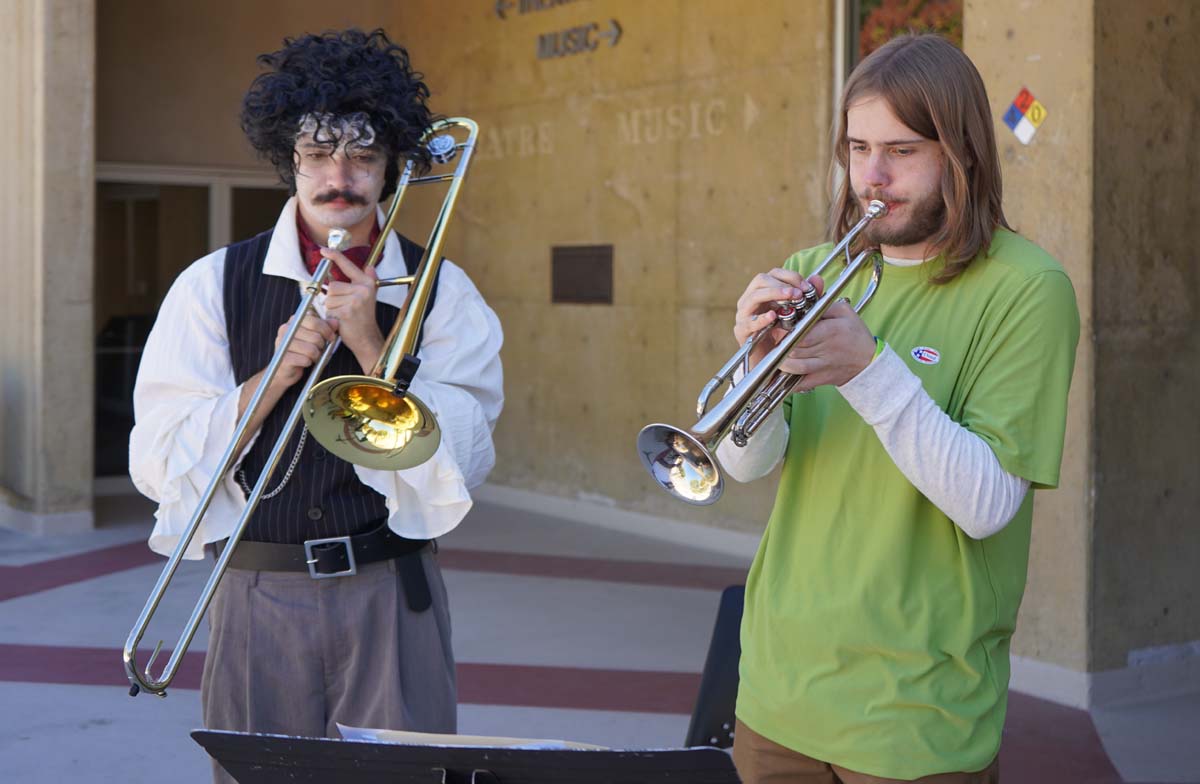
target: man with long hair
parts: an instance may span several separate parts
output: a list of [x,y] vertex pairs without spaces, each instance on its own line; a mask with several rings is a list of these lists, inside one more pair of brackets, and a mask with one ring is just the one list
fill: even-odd
[[[322,375],[369,374],[405,299],[407,286],[376,288],[376,278],[411,275],[423,249],[393,232],[385,237],[377,272],[364,264],[381,228],[380,200],[395,191],[399,172],[409,160],[421,169],[430,157],[418,141],[434,119],[426,105],[429,91],[404,50],[380,31],[349,30],[287,39],[281,49],[258,58],[265,71],[255,79],[243,102],[241,125],[258,154],[272,163],[292,193],[273,229],[205,256],[186,269],[170,288],[145,348],[135,390],[136,423],[130,445],[132,477],[139,490],[159,503],[150,547],[164,554],[173,550],[300,303],[300,289],[325,257],[334,260],[335,278],[301,326],[258,410],[236,468],[225,477],[188,555],[200,558],[205,543],[221,549],[261,473],[313,363],[335,337],[343,341]],[[393,472],[343,462],[297,427],[210,606],[210,634],[201,690],[205,725],[211,728],[337,738],[336,723],[438,732],[456,730],[455,676],[446,593],[431,540],[455,528],[471,506],[470,488],[481,483],[494,464],[492,429],[502,406],[501,329],[495,316],[460,267],[443,260],[417,352],[421,363],[409,390],[434,411],[443,435],[434,456],[416,467]],[[348,230],[351,248],[341,252],[324,247],[332,228]]]
[[[869,223],[859,247],[878,247],[886,264],[879,290],[860,317],[847,302],[837,302],[780,366],[799,377],[796,392],[762,426],[744,449],[725,441],[717,453],[731,475],[743,481],[764,475],[784,459],[777,500],[747,582],[734,755],[742,780],[861,784],[885,781],[996,783],[1009,675],[1009,647],[1026,578],[1034,489],[1057,486],[1079,319],[1073,288],[1058,262],[1009,228],[1001,207],[1001,174],[986,91],[977,70],[963,53],[939,37],[924,35],[894,39],[864,60],[847,80],[835,129],[835,166],[845,173],[831,209],[831,235],[840,240],[874,198],[886,203],[887,215]],[[773,306],[826,283],[810,273],[833,246],[797,252],[780,268],[754,277],[738,302],[733,333],[740,344],[761,329],[772,329],[751,358],[757,363],[782,335]]]

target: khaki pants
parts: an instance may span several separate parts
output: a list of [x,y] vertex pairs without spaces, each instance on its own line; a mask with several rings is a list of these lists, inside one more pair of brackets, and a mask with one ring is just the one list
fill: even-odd
[[[735,765],[743,784],[857,784],[891,784],[902,780],[883,778],[852,771],[808,757],[776,743],[754,732],[739,720],[736,724],[733,756]],[[999,762],[998,757],[985,769],[977,772],[944,773],[924,777],[914,780],[923,784],[999,784]]]

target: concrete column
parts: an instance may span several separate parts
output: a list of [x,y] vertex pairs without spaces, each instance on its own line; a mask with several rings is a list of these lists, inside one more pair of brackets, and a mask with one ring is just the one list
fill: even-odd
[[[1075,286],[1083,319],[1060,489],[1038,494],[1028,588],[1014,641],[1014,687],[1084,707],[1200,687],[1200,605],[1196,601],[1195,565],[1200,556],[1194,518],[1200,497],[1195,468],[1200,419],[1194,400],[1200,383],[1200,284],[1195,256],[1195,214],[1200,205],[1200,161],[1193,148],[1200,121],[1199,53],[1192,43],[1200,32],[1200,11],[1188,0],[1128,3],[1117,0],[1030,0],[1017,15],[1006,4],[967,0],[964,19],[966,51],[979,66],[990,93],[1004,167],[1006,212],[1014,226],[1062,260]],[[999,119],[1023,86],[1045,106],[1045,119],[1026,146]]]
[[1200,607],[1196,566],[1200,561],[1198,454],[1200,422],[1196,391],[1200,389],[1200,266],[1197,262],[1197,212],[1200,208],[1200,158],[1195,147],[1200,128],[1200,51],[1194,44],[1200,34],[1200,6],[1188,0],[1157,0],[1135,3],[1096,1],[1094,253],[1095,297],[1095,506],[1093,552],[1091,664],[1094,670],[1129,668],[1145,672],[1159,664],[1182,669],[1168,678],[1200,687]]
[[0,155],[8,180],[0,193],[0,277],[4,282],[0,324],[0,525],[39,532],[63,532],[92,526],[94,371],[92,309],[93,290],[95,13],[93,0],[15,0],[5,6],[0,25],[0,104],[8,108],[0,127]]
[[[1042,246],[1064,264],[1075,288],[1083,323],[1071,391],[1066,442],[1059,489],[1037,493],[1028,585],[1013,645],[1014,655],[1080,672],[1088,671],[1089,589],[1091,570],[1094,367],[1092,308],[1094,61],[1092,0],[1037,0],[1019,15],[1007,4],[967,0],[964,11],[964,49],[978,67],[988,89],[1003,168],[1005,212],[1013,228]],[[1047,116],[1028,145],[1022,143],[1000,119],[1023,87],[1046,107]],[[1014,680],[1020,686],[1021,668],[1015,661]]]

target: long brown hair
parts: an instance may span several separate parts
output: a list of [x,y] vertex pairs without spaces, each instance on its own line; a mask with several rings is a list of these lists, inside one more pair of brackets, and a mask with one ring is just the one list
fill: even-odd
[[834,171],[840,167],[843,174],[831,207],[829,233],[838,240],[861,218],[861,208],[848,179],[847,107],[862,98],[875,95],[885,99],[898,119],[921,136],[939,142],[946,162],[941,185],[946,220],[929,241],[944,256],[945,266],[932,280],[944,284],[959,275],[981,251],[987,250],[996,227],[1010,228],[1003,214],[1001,173],[989,104],[982,78],[970,60],[957,48],[937,35],[901,35],[878,49],[860,63],[845,84],[833,133]]

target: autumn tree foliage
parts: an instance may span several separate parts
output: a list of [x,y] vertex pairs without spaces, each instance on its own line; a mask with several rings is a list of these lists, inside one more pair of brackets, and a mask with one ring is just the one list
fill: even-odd
[[962,0],[863,0],[861,7],[862,17],[859,42],[860,58],[866,56],[897,35],[910,32],[917,33],[932,32],[944,37],[961,48],[963,23]]

